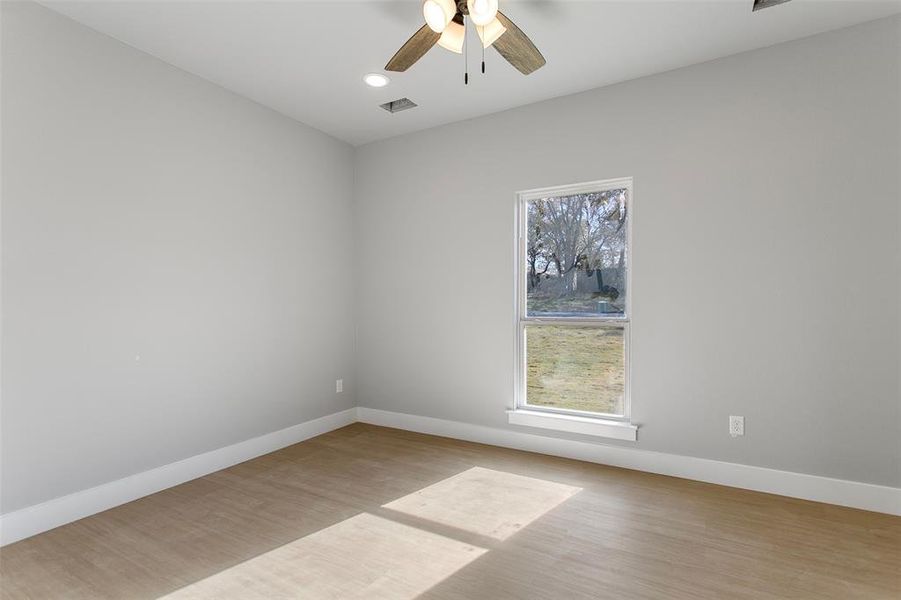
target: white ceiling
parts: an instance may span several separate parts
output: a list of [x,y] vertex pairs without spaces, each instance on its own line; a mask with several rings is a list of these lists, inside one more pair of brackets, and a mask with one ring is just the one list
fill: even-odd
[[[423,24],[419,0],[384,1],[245,1],[223,0],[177,1],[45,0],[46,6],[181,68],[355,145],[643,76],[866,21],[901,12],[901,0],[797,0],[752,14],[752,0],[655,0],[588,1],[560,0],[525,1],[500,0],[501,9],[530,36],[548,60],[546,66],[528,77],[519,74],[492,49],[488,54],[487,76],[480,75],[478,45],[472,44],[470,85],[463,86],[463,58],[436,46],[406,73],[390,74],[393,83],[382,89],[367,88],[360,79],[368,72],[379,72],[398,47]],[[421,105],[416,109],[391,115],[378,107],[380,103],[405,96]]]

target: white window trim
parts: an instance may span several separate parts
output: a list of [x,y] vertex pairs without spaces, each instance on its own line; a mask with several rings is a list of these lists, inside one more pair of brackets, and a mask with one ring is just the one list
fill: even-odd
[[637,426],[627,422],[608,420],[596,417],[587,417],[561,413],[556,413],[524,409],[508,410],[508,422],[512,424],[601,437],[630,441],[637,441]]
[[[632,226],[635,214],[632,177],[613,179],[522,191],[516,194],[515,249],[515,360],[514,405],[508,412],[508,422],[512,424],[632,441],[637,440],[637,426],[631,423],[631,351],[630,334],[632,315],[632,296],[631,283],[633,268]],[[626,298],[625,315],[621,317],[595,317],[587,316],[583,319],[563,317],[528,317],[526,310],[526,289],[524,264],[526,253],[527,202],[541,198],[571,195],[623,188],[628,191],[628,216],[626,237],[629,257],[626,273]],[[586,325],[601,327],[605,324],[621,326],[624,330],[625,358],[624,415],[608,415],[527,405],[525,391],[526,361],[524,343],[525,327],[530,324],[552,324],[573,326]]]

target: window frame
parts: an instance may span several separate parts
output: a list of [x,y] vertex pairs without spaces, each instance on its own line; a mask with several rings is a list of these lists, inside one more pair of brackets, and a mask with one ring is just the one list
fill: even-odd
[[[519,191],[516,195],[515,226],[516,263],[515,270],[515,384],[513,413],[525,412],[554,417],[588,419],[619,424],[631,424],[631,345],[633,250],[632,234],[634,215],[633,179],[629,177],[619,178]],[[612,316],[558,317],[541,317],[529,316],[527,312],[527,275],[525,266],[527,253],[528,202],[544,198],[565,196],[604,191],[613,189],[627,189],[627,216],[626,229],[627,260],[625,274],[626,298],[623,315]],[[601,328],[614,326],[623,330],[624,342],[624,387],[622,415],[538,406],[527,404],[526,392],[527,384],[526,327],[546,325]]]

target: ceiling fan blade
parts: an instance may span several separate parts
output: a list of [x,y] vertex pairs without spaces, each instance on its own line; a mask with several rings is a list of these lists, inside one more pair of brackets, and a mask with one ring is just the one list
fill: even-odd
[[492,44],[502,56],[512,65],[523,74],[528,75],[546,64],[546,60],[541,53],[528,37],[508,18],[498,10],[497,17],[507,31]]
[[401,47],[389,61],[385,68],[388,71],[401,72],[405,71],[416,62],[435,45],[440,37],[439,34],[430,29],[428,25],[424,25]]

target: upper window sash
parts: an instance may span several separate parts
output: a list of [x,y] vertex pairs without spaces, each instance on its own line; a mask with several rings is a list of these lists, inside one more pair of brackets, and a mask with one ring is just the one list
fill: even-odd
[[[632,178],[620,178],[616,179],[529,190],[518,193],[517,228],[518,233],[517,264],[517,316],[519,321],[534,323],[575,323],[580,322],[585,324],[618,323],[628,323],[631,316],[632,227],[633,209]],[[529,203],[537,200],[595,193],[620,189],[626,190],[626,210],[625,235],[626,261],[623,275],[624,291],[626,296],[622,314],[617,313],[607,314],[587,311],[563,315],[537,314],[530,315],[528,311],[528,270],[526,266],[529,240]]]

